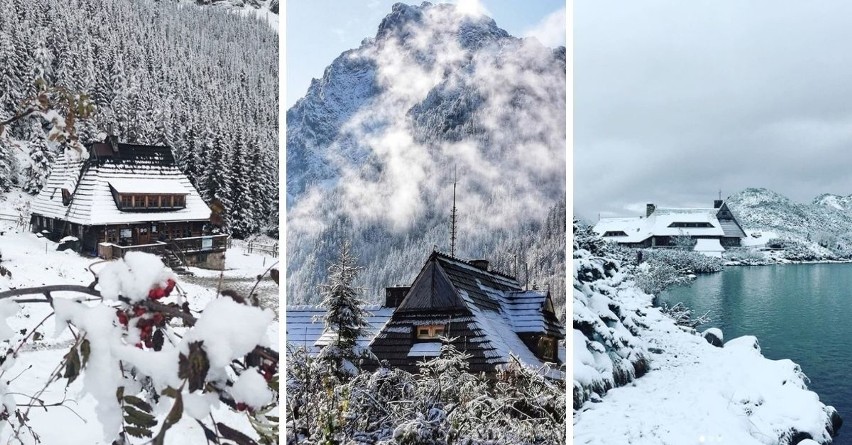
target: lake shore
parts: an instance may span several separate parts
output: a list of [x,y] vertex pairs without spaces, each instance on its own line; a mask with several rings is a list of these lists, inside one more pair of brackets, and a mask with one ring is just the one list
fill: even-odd
[[[818,395],[807,387],[807,379],[797,364],[790,360],[770,360],[763,355],[756,337],[744,336],[725,342],[723,347],[712,346],[694,330],[678,325],[659,308],[652,306],[653,296],[638,289],[631,275],[620,269],[615,261],[574,248],[574,441],[585,444],[680,443],[794,444],[806,438],[825,444],[831,442],[842,422],[835,409],[821,402]],[[648,369],[639,369],[643,362]]]

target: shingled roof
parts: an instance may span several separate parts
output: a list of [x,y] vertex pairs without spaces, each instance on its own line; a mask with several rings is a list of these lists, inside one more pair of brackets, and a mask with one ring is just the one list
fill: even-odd
[[[33,214],[60,219],[84,225],[100,225],[130,223],[142,221],[170,222],[175,221],[209,221],[211,211],[184,173],[179,170],[170,147],[117,143],[96,143],[90,146],[90,158],[84,161],[70,161],[62,157],[53,165],[46,184],[33,202],[32,207]],[[157,211],[121,211],[116,205],[110,188],[123,187],[137,189],[146,181],[151,181],[150,193],[169,193],[168,188],[175,194],[186,195],[186,207],[181,209]],[[70,197],[70,201],[63,202],[63,188]]]
[[[288,306],[286,310],[286,341],[297,347],[304,347],[309,353],[314,354],[318,353],[321,347],[327,344],[333,333],[327,332],[322,319],[326,312],[325,307],[306,305],[304,306]],[[363,336],[357,340],[358,346],[366,348],[371,340],[384,325],[391,316],[393,309],[376,305],[368,305],[363,308],[369,313],[367,320],[369,326]]]
[[432,252],[400,305],[370,345],[372,352],[390,366],[417,371],[416,361],[431,356],[435,349],[422,346],[426,341],[417,339],[413,329],[417,326],[438,325],[446,326],[445,336],[454,338],[454,346],[470,355],[469,364],[472,372],[492,372],[509,362],[511,354],[530,366],[545,367],[547,363],[533,352],[530,342],[534,342],[537,334],[557,339],[564,339],[564,328],[553,313],[549,293],[541,290],[525,290],[515,278],[483,267],[476,262],[465,261],[439,252]]

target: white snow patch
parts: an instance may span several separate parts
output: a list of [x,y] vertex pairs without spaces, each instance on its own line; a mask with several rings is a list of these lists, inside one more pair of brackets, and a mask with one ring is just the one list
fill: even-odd
[[273,322],[274,315],[271,311],[238,303],[229,298],[223,297],[209,303],[193,328],[186,334],[185,343],[196,341],[203,341],[211,367],[225,367],[233,360],[242,357],[257,346],[267,342],[266,335],[269,324]]
[[168,279],[176,279],[174,273],[164,265],[161,259],[155,255],[141,252],[128,252],[123,259],[113,261],[102,268],[98,274],[98,280],[101,293],[105,299],[118,299],[119,295],[127,298],[134,302],[147,299],[149,290],[156,287],[165,287]]
[[420,343],[415,343],[411,348],[407,355],[410,357],[436,357],[440,356],[441,351],[442,343],[438,342],[424,342]]
[[230,392],[235,401],[244,403],[252,408],[257,409],[269,404],[273,400],[273,395],[269,388],[265,379],[254,369],[250,368],[242,373],[232,387]]
[[7,340],[13,336],[15,332],[9,325],[7,319],[17,314],[21,309],[20,305],[10,300],[0,300],[0,341]]

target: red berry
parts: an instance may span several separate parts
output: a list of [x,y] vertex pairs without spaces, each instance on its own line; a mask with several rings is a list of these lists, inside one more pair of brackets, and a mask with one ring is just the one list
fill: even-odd
[[168,295],[170,294],[176,285],[176,282],[172,279],[168,279],[167,281],[167,285],[165,289],[165,294]]
[[153,324],[157,326],[163,326],[164,324],[165,319],[162,313],[157,312],[153,314],[152,319]]
[[140,306],[136,306],[133,308],[134,316],[139,317],[143,315],[146,311],[144,307]]
[[166,296],[166,294],[165,289],[161,288],[155,288],[150,290],[148,296],[150,299],[157,300],[162,298]]
[[117,311],[117,316],[119,321],[121,325],[126,326],[128,325],[128,318],[127,314],[122,311],[118,310]]
[[143,348],[143,344],[141,342],[137,342],[135,345],[135,347],[141,349]]
[[236,404],[236,407],[237,411],[244,411],[248,408],[246,404],[242,402],[240,402]]

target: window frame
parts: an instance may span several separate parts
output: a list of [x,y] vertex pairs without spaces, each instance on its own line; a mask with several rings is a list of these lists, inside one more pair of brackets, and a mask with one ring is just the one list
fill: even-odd
[[442,324],[437,325],[418,325],[414,327],[414,331],[415,337],[419,340],[433,340],[438,339],[444,335],[446,331],[446,325]]

